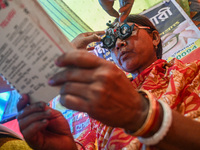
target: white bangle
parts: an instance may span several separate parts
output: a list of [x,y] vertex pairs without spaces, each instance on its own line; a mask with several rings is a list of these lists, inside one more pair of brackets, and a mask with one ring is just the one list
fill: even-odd
[[172,111],[170,107],[164,102],[160,100],[158,100],[161,105],[163,109],[163,119],[162,124],[160,128],[153,136],[146,138],[138,137],[139,141],[144,144],[147,145],[155,145],[159,143],[164,137],[167,133],[172,123]]

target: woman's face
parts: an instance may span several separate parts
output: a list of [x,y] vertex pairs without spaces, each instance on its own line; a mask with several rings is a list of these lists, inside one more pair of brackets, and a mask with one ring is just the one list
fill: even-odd
[[[115,47],[111,49],[111,55],[115,63],[122,69],[127,72],[132,73],[140,73],[146,68],[150,65],[156,60],[157,60],[156,53],[153,43],[153,36],[150,34],[144,29],[136,29],[138,30],[137,34],[132,36],[132,35],[126,39],[125,40],[117,39]],[[134,23],[126,23],[130,26]]]

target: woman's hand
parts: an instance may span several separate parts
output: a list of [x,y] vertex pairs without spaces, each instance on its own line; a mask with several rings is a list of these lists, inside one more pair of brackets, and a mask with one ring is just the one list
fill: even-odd
[[147,113],[148,107],[146,100],[141,100],[142,96],[135,90],[129,80],[126,76],[122,70],[121,70],[114,64],[91,54],[86,51],[80,51],[74,52],[68,52],[58,58],[56,64],[60,67],[65,67],[65,70],[55,75],[49,80],[49,84],[52,86],[60,85],[61,87],[60,93],[61,97],[60,100],[62,105],[70,109],[86,112],[93,118],[98,120],[107,125],[129,129],[130,125],[134,124],[135,125],[130,127],[136,129],[140,127],[146,117]]
[[101,41],[101,39],[100,35],[106,34],[105,33],[105,31],[97,31],[95,32],[88,32],[79,34],[78,36],[71,41],[72,45],[77,49],[86,49],[90,50],[94,49],[90,47],[89,49],[87,48],[88,44],[92,43],[93,42],[97,42]]
[[19,113],[18,118],[19,125],[22,135],[23,133],[24,138],[31,148],[36,149],[34,150],[40,149],[44,150],[53,149],[71,149],[77,150],[76,145],[72,136],[69,125],[67,121],[60,112],[53,109],[49,107],[44,103],[42,102],[38,102],[30,105],[26,105],[29,103],[29,98],[27,95],[23,95],[23,97],[18,103],[18,109]]

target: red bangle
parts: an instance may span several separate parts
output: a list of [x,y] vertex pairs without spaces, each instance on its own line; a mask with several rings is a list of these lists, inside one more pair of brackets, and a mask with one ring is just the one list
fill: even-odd
[[158,101],[162,107],[163,111],[163,119],[162,124],[159,130],[150,137],[147,138],[139,137],[138,138],[140,142],[146,145],[155,145],[159,143],[166,135],[170,128],[170,127],[172,124],[173,118],[172,120],[173,115],[172,117],[172,111],[168,104],[160,100],[158,100]]
[[140,95],[141,93],[149,103],[149,109],[147,117],[144,123],[140,129],[139,129],[135,132],[133,132],[125,130],[125,132],[133,136],[143,136],[150,132],[153,127],[154,127],[155,123],[159,116],[159,105],[158,101],[155,100],[151,94],[147,91],[142,90],[144,91],[139,91]]
[[155,125],[160,115],[159,103],[160,102],[156,101],[156,106],[157,104],[156,109],[156,113],[151,125],[147,131],[145,131],[147,132],[143,134],[143,136],[147,135],[153,128]]

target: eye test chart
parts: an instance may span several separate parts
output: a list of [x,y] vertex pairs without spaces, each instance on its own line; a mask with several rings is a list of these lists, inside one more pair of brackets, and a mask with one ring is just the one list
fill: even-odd
[[171,0],[168,2],[162,2],[151,8],[141,13],[149,18],[151,22],[155,25],[159,32],[162,42],[163,51],[163,55],[162,58],[167,60],[168,61],[169,61],[173,58],[182,59],[187,57],[187,58],[189,62],[189,54],[191,58],[191,56],[192,52],[196,50],[200,51],[200,32],[196,25],[194,24],[190,18],[177,2],[175,0]]
[[0,46],[0,74],[21,94],[26,93],[32,98],[32,102],[41,101],[49,102],[51,100],[59,94],[59,87],[50,87],[48,84],[48,79],[54,74],[61,70],[54,63],[55,59],[66,51],[71,49],[71,45],[67,38],[66,38],[52,21],[39,4],[36,0],[26,1],[28,0],[6,0],[1,2],[0,17],[0,31],[1,35]]

